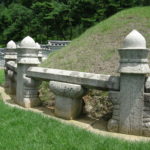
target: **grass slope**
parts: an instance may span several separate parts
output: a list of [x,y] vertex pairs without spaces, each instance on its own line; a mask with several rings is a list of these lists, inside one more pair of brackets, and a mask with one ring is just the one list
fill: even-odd
[[146,150],[150,149],[150,145],[149,142],[137,142],[133,143],[120,140],[108,137],[103,137],[72,126],[63,124],[63,123],[45,117],[39,114],[36,114],[32,112],[28,112],[14,108],[12,108],[6,105],[0,100],[0,149],[3,150],[99,150],[137,150]]
[[59,51],[53,53],[49,56],[48,60],[43,63],[42,66],[45,67],[72,70],[91,72],[100,73],[110,74],[114,74],[117,70],[119,61],[117,49],[121,47],[122,47],[122,43],[124,38],[128,33],[134,29],[136,29],[141,33],[143,34],[147,41],[147,46],[150,47],[150,7],[135,7],[137,8],[133,8],[122,11],[107,19],[90,28],[78,38],[72,41],[70,45],[66,47]]

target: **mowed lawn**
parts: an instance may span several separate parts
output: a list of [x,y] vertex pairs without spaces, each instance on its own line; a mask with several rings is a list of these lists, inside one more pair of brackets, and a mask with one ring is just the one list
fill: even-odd
[[150,150],[150,143],[138,142],[134,143],[116,139],[108,137],[103,137],[78,128],[73,126],[64,124],[58,121],[45,117],[40,114],[32,113],[34,112],[26,111],[22,110],[8,106],[1,101],[0,102],[0,150]]
[[4,82],[5,78],[4,73],[4,69],[0,69],[0,84],[1,86]]

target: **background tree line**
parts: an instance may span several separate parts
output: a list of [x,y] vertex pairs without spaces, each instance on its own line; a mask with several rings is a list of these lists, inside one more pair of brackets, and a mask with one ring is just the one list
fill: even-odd
[[24,36],[29,35],[35,38],[38,42],[42,43],[46,43],[48,39],[70,40],[78,36],[88,28],[98,22],[106,18],[123,9],[132,7],[137,6],[143,6],[150,5],[150,0],[37,0],[1,0],[0,3],[0,44],[4,44],[8,41],[12,39],[16,41],[21,40]]

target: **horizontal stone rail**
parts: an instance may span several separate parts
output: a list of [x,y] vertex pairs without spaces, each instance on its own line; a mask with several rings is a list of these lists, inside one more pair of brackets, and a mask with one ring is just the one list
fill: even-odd
[[33,78],[37,78],[43,80],[49,80],[63,82],[69,83],[82,85],[83,86],[87,88],[92,88],[102,90],[111,90],[118,91],[119,89],[119,81],[120,77],[119,76],[115,76],[99,74],[89,73],[74,71],[70,71],[64,70],[54,69],[39,67],[30,67],[27,71],[27,76]]
[[14,61],[10,61],[6,63],[6,65],[8,68],[9,69],[15,72],[17,72],[17,65]]

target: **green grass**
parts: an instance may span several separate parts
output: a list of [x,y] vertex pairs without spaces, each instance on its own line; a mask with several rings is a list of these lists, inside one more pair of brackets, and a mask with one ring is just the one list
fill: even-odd
[[5,79],[4,70],[2,69],[0,69],[0,85],[4,84]]
[[127,9],[118,13],[107,19],[101,22],[90,28],[78,38],[72,41],[71,44],[61,50],[54,53],[50,54],[48,60],[43,63],[42,66],[46,67],[62,69],[71,70],[83,71],[87,72],[100,73],[111,74],[115,74],[118,67],[119,59],[117,49],[121,48],[122,46],[123,40],[127,34],[133,30],[133,29],[137,29],[138,31],[144,35],[147,41],[147,46],[150,47],[150,7],[137,7],[135,8]]
[[[147,42],[147,47],[150,47],[150,7],[135,7],[137,8],[132,8],[124,10],[99,23],[85,31],[81,36],[74,40],[66,47],[60,50],[50,54],[47,60],[40,65],[44,67],[59,69],[72,70],[87,72],[102,74],[108,74],[113,75],[117,73],[118,68],[119,64],[118,49],[122,47],[123,40],[133,29],[137,29],[146,38]],[[42,85],[42,95],[48,95],[49,93],[44,89],[45,85]],[[42,98],[43,100],[47,99],[51,99],[50,95]]]
[[138,142],[134,143],[116,139],[108,137],[103,137],[86,131],[73,126],[67,125],[55,120],[50,119],[39,114],[36,114],[32,112],[28,112],[14,108],[12,108],[6,105],[0,100],[0,149],[3,150],[146,150],[150,149],[150,142]]

